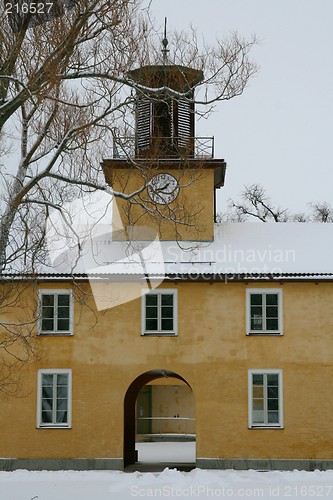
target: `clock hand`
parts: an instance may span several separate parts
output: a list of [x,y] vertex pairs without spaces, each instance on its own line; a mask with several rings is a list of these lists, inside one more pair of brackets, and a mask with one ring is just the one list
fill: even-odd
[[160,192],[166,191],[164,190],[167,189],[170,184],[171,183],[167,183],[167,184],[160,188],[156,190],[157,193]]

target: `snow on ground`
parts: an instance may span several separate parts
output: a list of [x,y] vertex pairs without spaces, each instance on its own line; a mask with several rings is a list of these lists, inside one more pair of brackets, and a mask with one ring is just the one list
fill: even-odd
[[[208,499],[213,498],[230,498],[239,499],[249,498],[271,500],[275,498],[294,499],[310,498],[333,499],[333,471],[323,471],[306,472],[302,471],[282,472],[235,471],[229,470],[224,471],[195,469],[190,472],[182,472],[170,467],[159,473],[144,473],[136,472],[130,473],[114,471],[58,471],[54,472],[42,471],[31,472],[24,470],[12,472],[0,472],[0,500],[128,500],[144,498],[152,499],[167,498],[173,499],[182,498]],[[147,446],[155,443],[147,443],[145,451],[141,455],[141,460],[148,460],[152,462],[157,459],[160,452],[166,458],[165,450],[170,446]],[[188,457],[191,448],[183,443],[171,443],[174,447],[176,461]],[[140,445],[141,451],[145,448]]]

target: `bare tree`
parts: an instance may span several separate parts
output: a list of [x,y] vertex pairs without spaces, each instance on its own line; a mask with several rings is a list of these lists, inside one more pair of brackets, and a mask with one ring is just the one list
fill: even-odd
[[[44,258],[45,221],[51,209],[61,211],[66,202],[97,189],[141,206],[150,213],[162,217],[168,217],[178,223],[188,223],[189,213],[182,220],[171,210],[162,214],[158,206],[154,207],[144,194],[149,177],[139,161],[128,154],[127,161],[142,173],[142,185],[133,192],[114,192],[106,182],[100,168],[101,158],[108,157],[114,139],[133,133],[133,111],[137,94],[158,95],[160,89],[148,88],[131,79],[129,72],[135,67],[151,64],[161,64],[160,37],[156,37],[155,23],[150,17],[148,0],[77,0],[68,8],[44,18],[32,13],[15,18],[3,2],[0,7],[0,204],[1,211],[0,232],[0,272],[4,291],[0,296],[0,347],[13,357],[14,363],[30,358],[33,351],[29,342],[34,326],[22,318],[19,322],[10,319],[10,306],[19,305],[21,295],[16,288],[8,285],[6,275],[14,270],[32,274]],[[256,42],[255,38],[246,41],[236,34],[211,46],[199,43],[195,29],[187,33],[168,33],[168,37],[173,43],[166,64],[189,65],[204,72],[205,78],[195,87],[198,104],[207,105],[206,110],[198,109],[199,114],[210,111],[215,104],[242,94],[248,81],[258,68],[250,57],[251,48]],[[164,92],[174,98],[190,99],[189,95],[165,87]],[[14,344],[19,344],[26,356],[18,356]],[[10,375],[3,374],[2,379],[7,380]],[[4,320],[5,310],[9,319]]]
[[303,212],[295,213],[291,213],[287,208],[282,208],[271,200],[265,189],[260,184],[252,184],[243,188],[240,201],[229,200],[229,209],[227,213],[219,216],[219,222],[225,221],[228,222],[243,222],[253,218],[265,222],[333,222],[333,208],[327,202],[317,203],[309,203],[310,211],[308,214]]
[[315,222],[333,223],[333,207],[327,202],[318,202],[316,203],[311,203],[310,206],[312,210],[312,220]]
[[[2,161],[1,172],[3,185],[2,214],[0,229],[0,270],[8,268],[7,250],[10,245],[12,259],[28,249],[19,237],[19,247],[15,248],[16,234],[11,229],[24,219],[20,214],[22,210],[27,211],[32,206],[44,207],[44,217],[48,206],[59,206],[73,195],[73,188],[79,194],[81,190],[108,189],[99,167],[102,151],[109,151],[113,139],[120,132],[125,135],[133,125],[130,117],[136,96],[127,89],[135,89],[139,92],[158,93],[158,89],[148,89],[129,78],[129,70],[138,65],[156,63],[161,59],[160,48],[152,34],[152,24],[141,0],[80,0],[73,8],[46,22],[31,26],[26,22],[18,32],[12,32],[4,6],[0,11],[0,42],[3,48],[0,57],[0,121]],[[190,65],[205,71],[205,79],[200,84],[206,91],[199,93],[199,102],[210,106],[219,101],[229,99],[242,93],[249,79],[258,69],[248,56],[255,39],[247,41],[234,34],[225,43],[218,41],[215,47],[199,46],[195,32],[188,34],[174,34],[175,46],[170,63]],[[146,179],[144,175],[141,188],[133,193],[116,192],[111,195],[134,201],[145,189]],[[15,151],[11,158],[6,155],[9,146]],[[167,91],[177,97],[177,92],[167,89]],[[141,168],[136,162],[132,162],[134,168]],[[98,158],[95,152],[98,143]]]
[[22,367],[27,363],[38,358],[41,352],[37,347],[35,334],[36,314],[36,303],[29,301],[33,293],[34,284],[30,282],[19,282],[12,280],[8,275],[7,279],[1,279],[0,297],[0,392],[11,395],[21,395],[25,391],[24,387],[21,383]]
[[273,204],[263,187],[258,184],[254,184],[249,186],[245,186],[241,194],[241,201],[237,202],[232,200],[229,203],[230,211],[226,216],[227,221],[235,221],[242,222],[246,220],[250,217],[253,217],[263,222],[273,221],[276,222],[283,222],[287,221],[289,217],[287,209],[283,209]]

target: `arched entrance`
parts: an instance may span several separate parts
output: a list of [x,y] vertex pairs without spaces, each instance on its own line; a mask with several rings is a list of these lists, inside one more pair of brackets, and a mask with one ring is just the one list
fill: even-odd
[[182,381],[189,387],[191,388],[187,381],[179,375],[173,372],[165,370],[152,370],[142,374],[133,381],[127,390],[124,401],[124,467],[133,464],[137,461],[137,455],[135,446],[136,436],[136,403],[137,397],[141,389],[148,384],[153,381],[160,378],[168,377]]

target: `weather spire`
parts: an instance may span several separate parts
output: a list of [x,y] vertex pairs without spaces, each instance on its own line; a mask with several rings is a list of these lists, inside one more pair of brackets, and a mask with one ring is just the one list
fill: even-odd
[[167,55],[169,51],[169,49],[167,49],[168,43],[169,43],[167,37],[166,38],[167,26],[167,17],[165,17],[164,36],[163,41],[162,39],[163,50],[162,48],[163,60],[163,64],[166,64],[167,62]]

